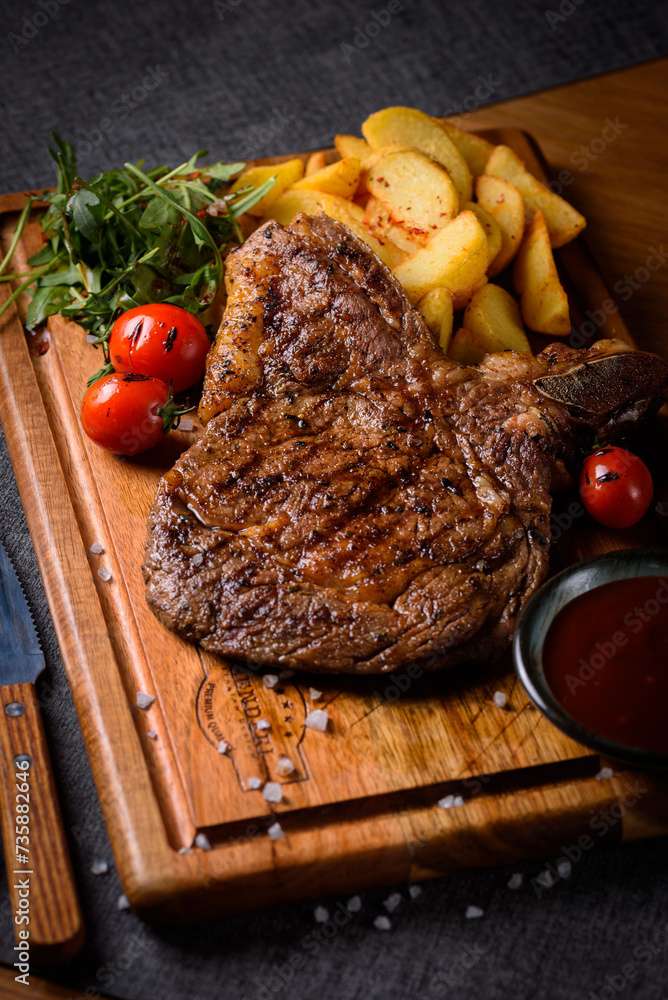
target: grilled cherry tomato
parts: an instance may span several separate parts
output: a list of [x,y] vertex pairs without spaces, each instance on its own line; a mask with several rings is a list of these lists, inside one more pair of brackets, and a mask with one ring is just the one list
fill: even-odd
[[653,497],[653,481],[647,466],[638,456],[620,447],[604,447],[594,452],[585,459],[580,476],[580,494],[585,508],[598,521],[608,527],[616,529],[628,528],[637,523],[648,510]]
[[117,454],[134,455],[156,445],[164,435],[166,410],[169,402],[169,388],[163,381],[140,374],[115,372],[100,379],[89,387],[84,397],[81,414],[82,424],[87,435],[99,445]]
[[203,377],[206,356],[210,347],[210,341],[202,324],[197,317],[180,307],[165,303],[134,307],[124,313],[113,323],[109,341],[110,360],[116,370],[123,372],[134,372],[158,378],[171,385],[174,392],[180,392],[198,382]]

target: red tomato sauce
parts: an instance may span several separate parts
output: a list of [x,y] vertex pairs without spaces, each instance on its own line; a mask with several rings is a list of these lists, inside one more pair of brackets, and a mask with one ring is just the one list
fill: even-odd
[[573,718],[595,734],[624,745],[668,754],[668,577],[642,577],[611,582],[581,595],[564,607],[556,617],[547,634],[543,654],[545,676],[554,696]]

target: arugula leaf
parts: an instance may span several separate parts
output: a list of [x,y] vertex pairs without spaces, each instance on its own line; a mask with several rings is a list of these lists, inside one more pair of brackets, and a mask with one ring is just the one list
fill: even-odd
[[[90,242],[96,242],[101,223],[100,200],[94,192],[85,188],[81,188],[73,194],[68,203],[68,210],[71,215],[73,224]],[[93,209],[98,209],[97,213]]]
[[40,287],[32,298],[27,314],[26,325],[29,330],[33,330],[42,323],[50,316],[60,312],[69,302],[69,293],[67,287]]

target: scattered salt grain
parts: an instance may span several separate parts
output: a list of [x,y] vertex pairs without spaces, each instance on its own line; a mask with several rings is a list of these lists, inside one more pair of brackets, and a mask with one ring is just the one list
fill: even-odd
[[389,913],[393,913],[400,905],[402,901],[402,896],[398,893],[393,893],[385,899],[383,903],[384,907]]
[[309,696],[310,700],[315,701],[319,700],[322,696],[322,692],[314,688],[309,688]]
[[122,894],[117,898],[117,909],[120,911],[128,910],[130,908],[130,904],[128,899],[126,895]]
[[613,776],[613,772],[612,768],[608,767],[603,767],[596,775],[596,780],[610,780]]
[[391,930],[391,922],[387,916],[381,915],[376,917],[374,921],[374,927],[379,930],[386,931]]
[[408,889],[409,894],[412,899],[416,899],[421,896],[423,891],[421,887],[417,885],[411,885]]
[[90,869],[92,874],[97,876],[107,874],[109,870],[109,866],[107,862],[100,859],[96,859],[92,864]]
[[211,850],[211,844],[208,838],[205,833],[201,832],[196,835],[194,842],[196,846],[202,850],[207,851]]
[[325,732],[328,727],[328,713],[326,709],[314,709],[308,713],[305,719],[305,727],[320,732]]
[[262,680],[263,684],[265,688],[272,689],[278,685],[279,681],[278,675],[272,674],[264,674]]
[[511,877],[508,882],[508,888],[512,890],[518,890],[522,886],[523,882],[523,877],[522,873],[514,873]]
[[262,794],[266,801],[272,803],[277,803],[281,802],[283,797],[281,785],[275,782],[267,782],[264,786]]
[[484,916],[484,910],[479,907],[471,905],[466,908],[465,915],[466,919],[476,919],[480,918]]
[[112,578],[112,573],[107,567],[103,566],[98,569],[98,575],[100,579],[104,582],[109,582]]
[[85,339],[87,343],[91,344],[95,344],[98,343],[98,339],[97,335],[93,334],[87,334]]
[[193,566],[201,566],[204,561],[204,557],[203,553],[199,552],[192,557],[191,562]]
[[329,911],[325,907],[321,906],[317,906],[314,911],[314,917],[316,922],[323,924],[328,922],[329,918]]
[[282,776],[286,776],[293,773],[295,770],[295,766],[290,758],[286,756],[279,756],[277,763],[277,771]]
[[181,419],[178,426],[180,430],[184,431],[189,432],[193,430],[194,426],[193,422],[191,420],[187,420]]
[[178,849],[178,853],[181,855],[186,855],[191,853],[192,849],[190,846],[183,846]]
[[246,783],[248,788],[252,790],[256,790],[261,788],[262,784],[261,780],[256,777],[252,777],[248,779]]
[[149,739],[153,740],[157,740],[158,738],[158,734],[156,730],[152,729],[149,729],[146,734]]
[[439,800],[437,804],[441,809],[448,809],[463,806],[464,802],[462,795],[454,795],[450,794]]
[[230,745],[224,738],[218,741],[216,748],[218,753],[223,755],[227,754],[230,749]]
[[104,554],[105,550],[103,546],[100,542],[93,542],[89,548],[89,552],[93,555],[99,555]]
[[146,710],[150,708],[156,700],[154,696],[151,696],[139,690],[136,695],[136,706],[142,710]]
[[281,839],[284,835],[284,832],[279,822],[275,822],[268,828],[267,832],[270,839],[275,840]]
[[493,700],[495,705],[500,708],[506,708],[508,701],[507,696],[504,692],[500,691],[496,691],[493,696]]
[[547,888],[552,888],[555,883],[554,877],[549,870],[545,870],[536,876],[536,880],[542,887]]
[[348,912],[355,913],[361,911],[362,907],[362,901],[360,895],[355,895],[349,899],[346,905]]
[[271,724],[268,720],[264,719],[259,719],[256,724],[256,729],[259,731],[263,731],[271,729]]
[[557,865],[557,871],[559,875],[562,879],[568,879],[572,872],[572,866],[570,861],[566,859],[562,859]]

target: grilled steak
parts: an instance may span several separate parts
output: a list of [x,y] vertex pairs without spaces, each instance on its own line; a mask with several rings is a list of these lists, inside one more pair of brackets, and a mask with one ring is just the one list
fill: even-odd
[[207,430],[161,481],[151,518],[145,566],[148,600],[162,622],[211,651],[254,663],[333,672],[386,672],[416,661],[429,670],[496,653],[508,645],[519,611],[547,573],[552,482],[584,439],[642,413],[667,386],[668,365],[653,355],[620,353],[624,346],[604,343],[585,353],[555,344],[536,358],[514,354],[492,355],[477,369],[446,360],[387,268],[345,228],[323,217],[301,218],[287,228],[268,222],[228,259],[228,307],[209,365],[202,408]]

